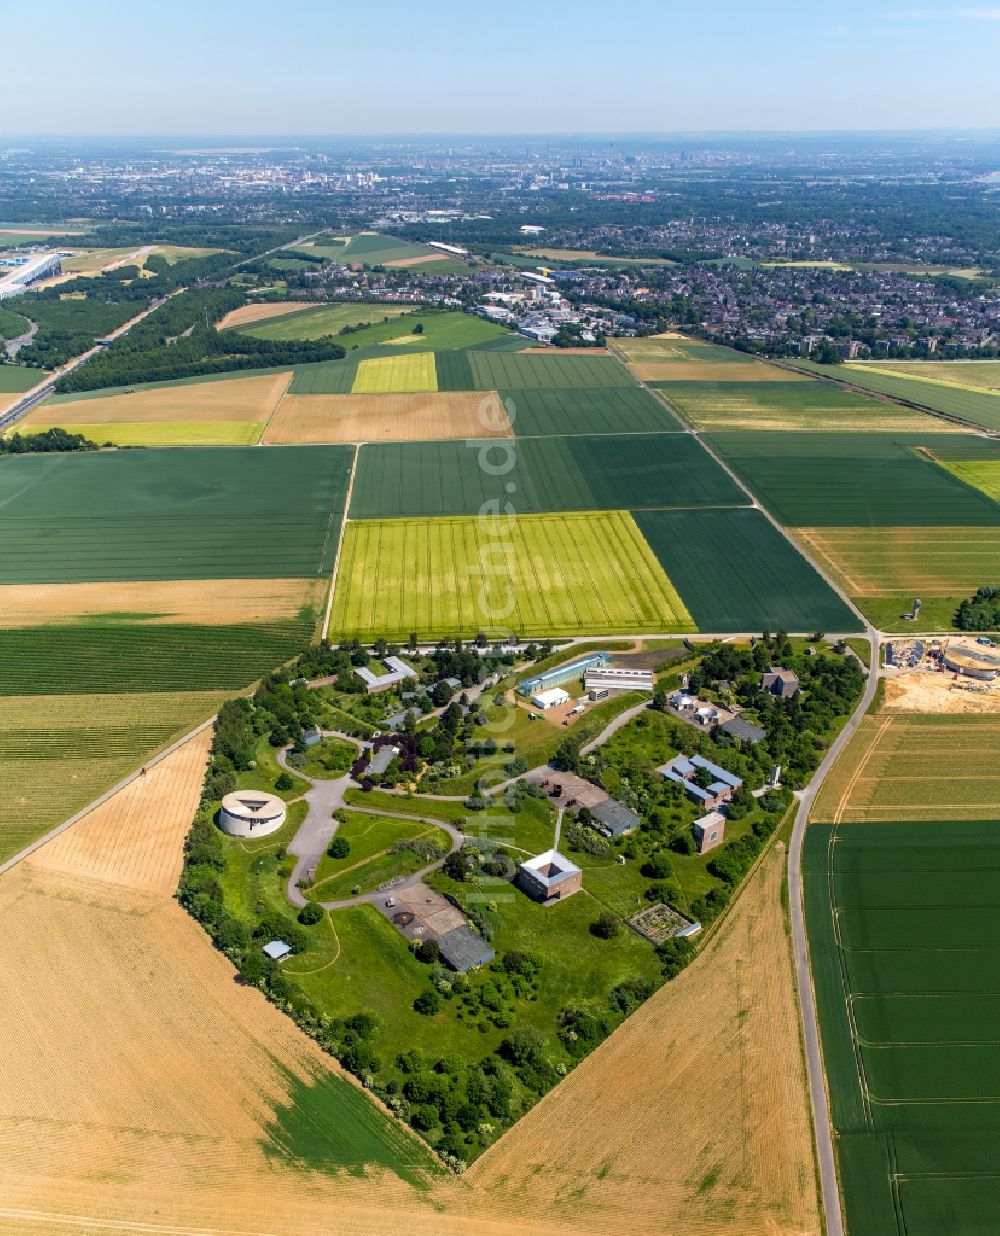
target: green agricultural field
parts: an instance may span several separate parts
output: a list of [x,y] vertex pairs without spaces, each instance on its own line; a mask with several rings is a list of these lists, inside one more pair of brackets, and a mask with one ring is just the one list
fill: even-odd
[[[74,423],[66,427],[70,432],[81,434],[100,445],[112,443],[118,446],[140,446],[157,447],[180,446],[247,446],[255,444],[262,434],[264,423],[255,421],[184,421]],[[35,425],[32,431],[40,430],[43,426]],[[57,414],[50,419],[58,420]]]
[[464,351],[438,352],[435,357],[437,380],[437,389],[443,391],[471,391],[477,389],[471,366],[470,353]]
[[[288,314],[235,328],[241,334],[272,340],[312,340],[339,334],[344,327],[355,327],[362,323],[369,323],[392,328],[394,319],[415,312],[412,305],[348,303],[301,307]],[[353,332],[340,340],[348,347],[357,339]]]
[[170,693],[25,695],[4,697],[0,710],[0,861],[4,860],[74,814],[175,739],[211,716],[226,697],[215,692]]
[[416,353],[397,356],[362,360],[358,365],[351,393],[392,393],[433,391],[437,389],[435,360],[432,352]]
[[758,510],[749,509],[635,512],[635,521],[702,630],[712,632],[746,632],[766,630],[847,632],[859,629],[861,623],[812,566]]
[[913,377],[885,374],[860,366],[823,366],[807,362],[795,361],[796,367],[805,367],[826,377],[905,401],[994,430],[1000,429],[1000,394],[923,381]]
[[748,504],[746,496],[690,434],[677,433],[483,440],[477,444],[453,441],[365,445],[360,450],[350,513],[352,519],[478,514],[486,502],[507,502],[519,513]]
[[642,387],[606,387],[593,390],[525,389],[501,392],[508,410],[512,410],[514,432],[520,436],[579,435],[671,432],[680,428],[676,418]]
[[362,263],[366,265],[383,265],[389,262],[417,258],[425,258],[434,255],[436,251],[427,245],[417,244],[389,235],[370,233],[352,235],[345,245],[323,245],[322,241],[310,247],[310,252],[346,264]]
[[709,434],[711,445],[780,521],[792,527],[905,526],[992,526],[1000,524],[1000,506],[933,463],[929,456],[968,450],[964,434],[798,433],[741,432]]
[[0,364],[0,395],[9,394],[16,394],[29,389],[43,381],[46,376],[46,371],[40,369],[11,364]]
[[242,689],[304,649],[312,638],[315,623],[310,619],[274,623],[215,626],[180,624],[88,623],[5,629],[2,636],[4,656],[0,664],[0,695],[108,693]]
[[630,516],[623,512],[554,516],[521,516],[500,536],[489,521],[474,519],[397,520],[352,522],[347,525],[330,626],[331,638],[401,638],[415,631],[421,638],[515,631],[523,635],[695,629],[694,623]]
[[882,372],[890,376],[898,376],[967,389],[1000,392],[1000,361],[880,361],[876,363],[860,363],[846,365],[847,372]]
[[344,394],[351,393],[357,373],[358,361],[349,354],[346,359],[339,361],[322,362],[294,368],[293,377],[288,390],[288,394]]
[[332,565],[353,451],[344,447],[231,448],[11,456],[0,461],[0,583],[309,576],[326,573]]
[[749,354],[673,333],[630,339],[616,339],[610,345],[631,363],[676,362],[698,361],[713,365],[730,363],[745,364],[753,359]]
[[942,822],[940,814],[919,821],[835,826],[813,824],[807,831],[804,858],[806,910],[833,1119],[836,1128],[847,1223],[853,1236],[922,1236],[991,1230],[1000,1200],[995,1171],[995,1133],[1000,1113],[1000,1064],[995,1029],[1000,1003],[994,960],[1000,937],[1000,894],[991,873],[1000,861],[1000,821]]
[[942,431],[942,424],[925,415],[829,383],[817,382],[772,382],[677,381],[654,383],[655,389],[670,407],[677,409],[696,428],[703,431],[730,430],[814,431]]
[[557,350],[548,355],[475,351],[469,357],[476,389],[488,390],[559,389],[568,390],[634,386],[635,380],[625,367],[611,356],[560,355]]

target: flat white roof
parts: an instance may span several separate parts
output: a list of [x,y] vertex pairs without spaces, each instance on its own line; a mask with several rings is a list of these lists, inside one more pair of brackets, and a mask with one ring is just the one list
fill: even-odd
[[555,687],[539,692],[531,697],[533,701],[542,707],[547,707],[567,702],[570,698],[569,694],[563,689],[558,687]]

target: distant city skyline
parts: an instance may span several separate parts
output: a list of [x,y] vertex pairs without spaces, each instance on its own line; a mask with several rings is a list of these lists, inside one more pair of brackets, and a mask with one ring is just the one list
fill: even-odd
[[[259,0],[209,5],[177,0],[168,10],[147,0],[106,0],[83,13],[66,0],[46,5],[44,27],[26,5],[5,13],[3,77],[0,83],[0,143],[17,135],[329,135],[446,134],[455,135],[980,129],[1000,128],[1000,94],[995,83],[1000,54],[1000,7],[941,4],[925,7],[897,7],[845,0],[833,10],[805,9],[775,0],[682,7],[638,0],[617,10],[591,0],[548,6],[512,0],[498,11],[442,0],[419,6],[392,0],[350,11],[309,0],[289,0],[278,9]],[[18,54],[44,40],[44,54]]]

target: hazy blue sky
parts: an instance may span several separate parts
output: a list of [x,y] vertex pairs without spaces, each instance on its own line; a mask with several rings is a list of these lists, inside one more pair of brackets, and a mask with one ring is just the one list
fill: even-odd
[[51,0],[39,8],[20,0],[7,0],[0,25],[0,136],[23,133],[180,134],[353,134],[399,132],[547,132],[967,127],[1000,128],[1000,8],[943,3],[921,8],[848,0],[822,6],[790,0],[534,0],[376,0],[350,4],[316,0],[95,0]]

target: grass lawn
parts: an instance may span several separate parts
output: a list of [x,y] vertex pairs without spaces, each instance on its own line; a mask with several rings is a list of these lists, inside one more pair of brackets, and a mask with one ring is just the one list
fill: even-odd
[[[931,596],[913,593],[882,596],[859,596],[852,598],[857,606],[874,625],[881,630],[905,634],[917,631],[942,631],[955,630],[955,616],[960,602],[972,594],[973,588],[966,593],[949,596]],[[915,595],[921,595],[921,611],[916,621],[904,621],[902,615],[911,612]]]
[[47,371],[14,364],[0,364],[0,394],[16,394],[30,389],[44,380]]
[[319,865],[316,883],[307,890],[308,899],[325,902],[346,898],[373,891],[387,881],[409,875],[427,865],[428,858],[410,850],[391,851],[397,841],[417,839],[433,844],[445,853],[451,848],[451,836],[442,829],[416,821],[405,821],[346,813],[347,818],[338,828],[337,835],[347,838],[351,844],[351,852],[346,858],[338,860],[325,855]]
[[347,773],[358,756],[358,750],[353,744],[340,739],[326,737],[308,748],[303,756],[289,755],[289,763],[307,777],[320,779],[337,778]]
[[[264,912],[292,913],[284,892],[284,884],[294,864],[294,859],[285,855],[285,850],[308,814],[308,804],[302,800],[289,805],[285,824],[275,833],[256,839],[224,836],[226,869],[218,874],[223,888],[226,908],[252,926]],[[322,923],[309,928],[311,942],[315,939],[318,947],[322,947],[326,929]]]
[[237,773],[238,788],[265,791],[278,796],[288,802],[303,795],[310,787],[308,782],[291,773],[294,784],[292,788],[283,791],[276,789],[275,783],[280,774],[286,771],[277,762],[277,751],[270,744],[266,736],[262,736],[258,743],[254,758],[255,768]]

